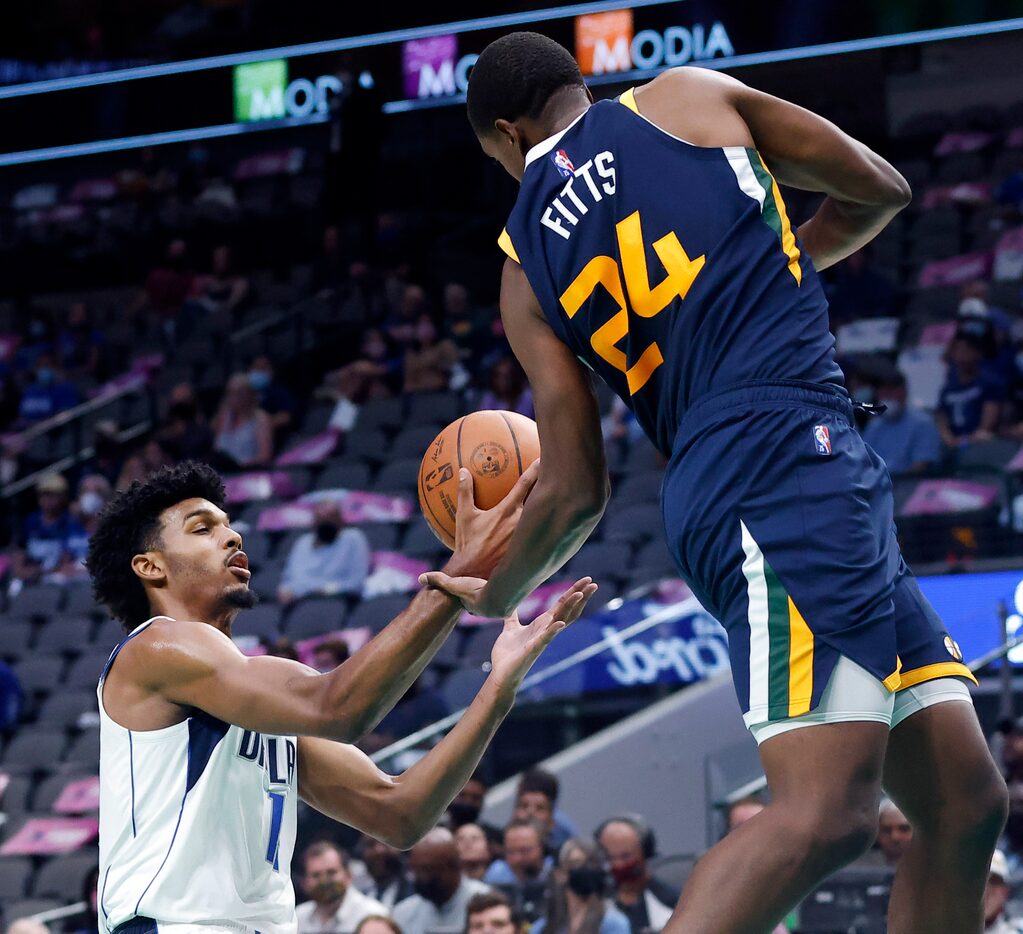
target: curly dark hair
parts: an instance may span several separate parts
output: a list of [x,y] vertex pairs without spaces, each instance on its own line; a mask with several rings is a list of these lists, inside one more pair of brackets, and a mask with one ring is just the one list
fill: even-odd
[[224,507],[225,493],[223,480],[209,464],[187,461],[177,465],[159,468],[142,481],[134,481],[127,489],[116,494],[103,509],[89,544],[86,566],[92,578],[94,597],[99,604],[106,606],[114,617],[121,621],[128,633],[150,617],[151,609],[144,586],[131,567],[133,556],[159,546],[161,532],[160,515],[165,510],[189,498],[204,498],[219,508]]

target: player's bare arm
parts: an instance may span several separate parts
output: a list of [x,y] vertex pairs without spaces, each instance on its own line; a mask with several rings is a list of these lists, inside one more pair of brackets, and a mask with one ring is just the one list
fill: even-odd
[[827,195],[814,216],[797,229],[803,246],[818,270],[829,267],[871,241],[911,199],[911,188],[899,172],[879,155],[812,111],[747,86],[724,74],[691,66],[668,71],[636,92],[636,100],[643,114],[666,130],[700,146],[755,146],[780,184]]
[[[192,707],[225,721],[259,732],[304,734],[351,742],[368,733],[404,694],[448,636],[462,610],[458,601],[440,590],[428,589],[417,595],[406,609],[369,643],[336,670],[320,675],[298,663],[273,657],[246,657],[216,626],[179,619],[159,619],[124,647],[105,687],[104,703],[118,722],[128,729],[157,729],[185,719]],[[504,552],[536,475],[536,469],[525,471],[508,497],[491,510],[477,510],[473,504],[471,478],[460,476],[456,550],[445,569],[451,575],[487,575]],[[234,551],[241,539],[229,529],[223,510],[207,509],[187,518],[184,533],[191,533],[190,523],[201,523],[214,548]],[[142,573],[160,574],[159,555],[149,563],[141,559]]]
[[434,825],[474,771],[482,755],[514,701],[516,689],[541,652],[559,632],[578,618],[597,588],[587,577],[571,586],[550,610],[525,627],[514,614],[507,619],[493,649],[491,674],[458,724],[435,748],[404,773],[393,778],[383,772],[356,747],[317,738],[302,738],[299,742],[299,791],[302,798],[325,815],[354,827],[403,850],[412,846]]
[[544,320],[541,308],[520,265],[509,258],[504,266],[500,304],[507,338],[531,385],[542,453],[537,484],[529,496],[506,553],[487,582],[476,590],[436,573],[426,578],[460,597],[467,608],[483,616],[503,617],[537,586],[561,568],[579,549],[601,518],[610,491],[598,409],[588,373]]

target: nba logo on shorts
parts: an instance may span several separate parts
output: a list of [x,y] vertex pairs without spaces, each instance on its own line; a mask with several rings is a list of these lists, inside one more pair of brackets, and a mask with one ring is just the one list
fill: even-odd
[[561,175],[566,178],[570,178],[574,176],[575,169],[573,164],[564,149],[560,149],[551,155],[552,160]]
[[814,426],[813,432],[817,453],[822,456],[826,456],[832,454],[832,449],[829,430],[827,426],[819,424]]

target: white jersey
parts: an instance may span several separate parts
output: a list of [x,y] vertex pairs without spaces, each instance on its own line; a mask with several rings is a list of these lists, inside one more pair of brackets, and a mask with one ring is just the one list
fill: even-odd
[[99,911],[101,930],[125,925],[127,932],[165,926],[202,924],[270,934],[296,934],[296,910],[290,868],[296,838],[297,744],[295,736],[269,736],[245,730],[198,711],[181,723],[151,731],[128,730],[112,720],[103,706],[103,684],[122,646],[154,622],[143,623],[113,650],[99,681],[100,755]]

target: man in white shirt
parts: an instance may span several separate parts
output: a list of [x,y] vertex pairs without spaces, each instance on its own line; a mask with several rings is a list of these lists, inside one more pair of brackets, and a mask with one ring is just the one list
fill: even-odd
[[400,902],[394,909],[393,917],[405,934],[423,934],[440,931],[463,932],[466,926],[468,904],[474,894],[491,891],[483,882],[465,877],[462,871],[455,839],[448,829],[436,828],[429,832],[411,849],[410,864],[413,873],[416,893]]
[[303,855],[304,871],[302,886],[310,900],[297,905],[298,934],[351,934],[366,916],[388,916],[388,910],[382,903],[360,892],[353,886],[346,854],[330,841],[320,841],[309,846]]
[[985,934],[1019,934],[1023,927],[1023,920],[1016,916],[1010,917],[1005,910],[1010,894],[1008,861],[1004,851],[996,850],[993,855],[989,877],[984,896]]

